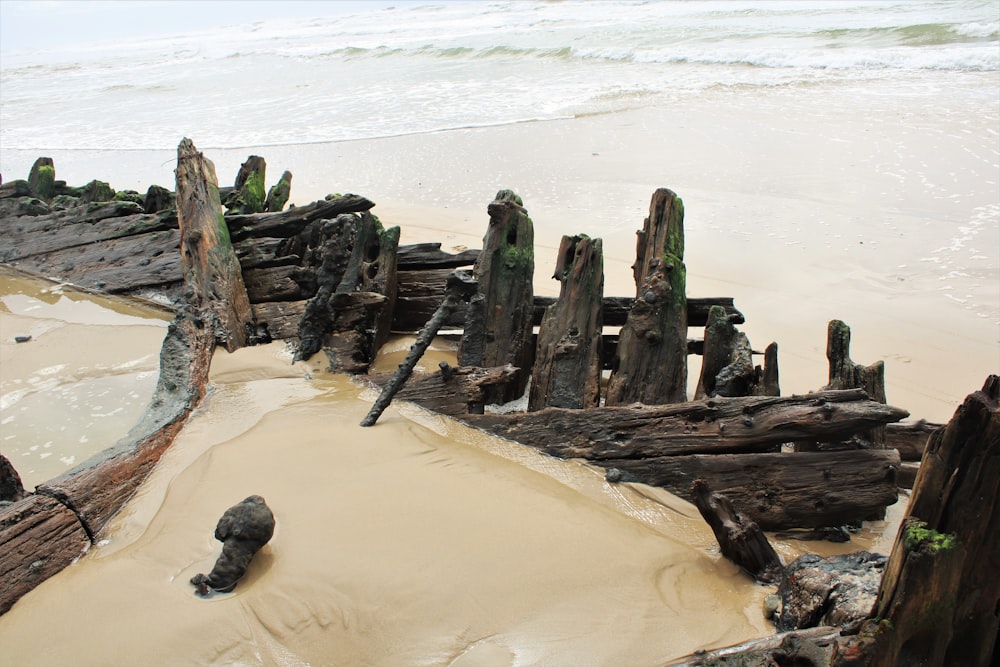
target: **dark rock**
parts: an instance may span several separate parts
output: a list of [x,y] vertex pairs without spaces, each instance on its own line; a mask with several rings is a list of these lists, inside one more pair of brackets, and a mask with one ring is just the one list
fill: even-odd
[[868,618],[874,605],[887,559],[882,555],[861,551],[855,553],[824,558],[814,554],[803,555],[786,568],[785,577],[780,583],[778,593],[781,598],[781,610],[775,626],[780,631],[826,626],[846,627]]
[[253,495],[227,510],[220,519],[215,530],[215,538],[223,543],[223,549],[210,574],[196,574],[190,581],[196,588],[199,595],[207,595],[210,589],[221,592],[229,592],[235,587],[239,579],[243,577],[252,558],[272,537],[275,525],[273,514],[261,496]]
[[29,341],[33,338],[32,337],[31,335],[22,335],[18,336],[15,336],[14,341],[15,339],[15,343],[24,343]]

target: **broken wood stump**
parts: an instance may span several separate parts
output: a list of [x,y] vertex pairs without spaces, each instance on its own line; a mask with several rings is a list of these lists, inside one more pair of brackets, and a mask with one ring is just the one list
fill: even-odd
[[777,362],[777,343],[771,343],[766,349],[763,369],[759,366],[754,366],[752,358],[753,350],[745,334],[737,330],[730,315],[720,306],[712,306],[709,311],[705,331],[702,364],[694,399],[716,396],[733,397],[755,395],[780,396]]
[[637,258],[633,268],[636,286],[636,295],[621,333],[609,380],[605,402],[607,406],[623,405],[637,402],[650,405],[683,402],[687,400],[687,333],[686,272],[684,260],[683,202],[673,191],[662,188],[654,192],[643,229],[637,233]]
[[223,203],[228,211],[233,214],[249,214],[264,212],[265,196],[266,163],[263,157],[251,155],[241,166],[237,173],[233,188],[224,199]]
[[516,381],[503,387],[489,390],[487,400],[491,403],[505,403],[518,398],[523,394],[530,376],[534,351],[532,344],[534,252],[534,227],[520,197],[510,190],[500,190],[488,208],[489,222],[482,249],[473,268],[473,276],[479,286],[477,294],[470,299],[458,354],[458,365],[490,367],[510,364],[517,368]]
[[[827,357],[829,362],[829,381],[827,387],[833,389],[861,388],[866,391],[872,400],[885,403],[886,399],[884,373],[884,362],[878,361],[868,366],[855,363],[850,359],[850,350],[851,330],[845,323],[839,320],[831,320],[828,325]],[[885,448],[885,428],[879,426],[862,435],[868,446],[880,449]]]
[[265,212],[279,212],[283,210],[290,196],[292,175],[290,171],[286,170],[276,184],[269,189],[265,200],[264,209]]
[[694,503],[703,517],[712,529],[724,557],[738,565],[760,583],[774,583],[779,579],[784,569],[780,559],[761,529],[752,521],[736,510],[725,496],[714,492],[704,480],[698,479],[692,487],[691,493]]
[[554,275],[561,283],[559,300],[546,310],[537,338],[535,360],[531,374],[528,407],[529,412],[548,406],[579,409],[597,407],[600,403],[602,335],[603,320],[602,305],[604,279],[602,241],[581,235],[562,237]]

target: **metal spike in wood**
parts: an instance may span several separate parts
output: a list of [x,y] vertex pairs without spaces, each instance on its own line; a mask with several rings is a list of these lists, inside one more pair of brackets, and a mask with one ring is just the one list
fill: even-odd
[[469,299],[476,291],[477,283],[467,270],[456,270],[449,275],[445,290],[445,298],[418,335],[405,360],[400,364],[392,378],[383,388],[366,417],[359,424],[364,427],[373,426],[412,373],[414,368],[447,318],[458,306],[461,301]]

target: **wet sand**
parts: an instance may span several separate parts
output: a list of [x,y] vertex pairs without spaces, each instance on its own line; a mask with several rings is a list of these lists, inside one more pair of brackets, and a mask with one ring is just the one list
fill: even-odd
[[[294,364],[283,342],[229,353],[218,351],[212,364],[212,391],[136,496],[87,555],[22,599],[0,619],[0,663],[33,665],[184,664],[554,665],[659,664],[672,657],[771,633],[760,609],[767,592],[718,555],[711,533],[692,506],[663,491],[640,485],[608,485],[600,471],[483,434],[406,404],[392,405],[373,429],[358,426],[375,394],[344,377],[324,373],[324,359]],[[194,573],[209,571],[220,550],[211,533],[223,510],[250,494],[263,494],[277,517],[277,531],[233,593],[198,599],[188,581]],[[889,522],[870,525],[851,545],[776,542],[786,562],[807,549],[836,554],[862,548],[888,548],[899,504]],[[120,325],[106,336],[91,340],[93,354],[127,351],[126,342],[146,332]],[[392,368],[410,340],[392,340],[378,366]],[[450,343],[438,340],[429,357],[454,359]]]

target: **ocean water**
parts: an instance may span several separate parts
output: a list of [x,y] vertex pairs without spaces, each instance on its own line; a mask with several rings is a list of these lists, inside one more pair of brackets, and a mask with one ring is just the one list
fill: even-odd
[[556,119],[662,104],[726,89],[833,87],[909,95],[918,104],[947,90],[954,105],[995,105],[997,73],[1000,68],[1000,9],[993,0],[938,1],[784,0],[769,2],[695,0],[688,2],[406,2],[345,15],[358,4],[315,3],[315,18],[281,19],[137,39],[124,38],[81,46],[3,50],[0,77],[0,168],[13,169],[14,151],[173,149],[181,136],[196,136],[201,149],[319,143]]

